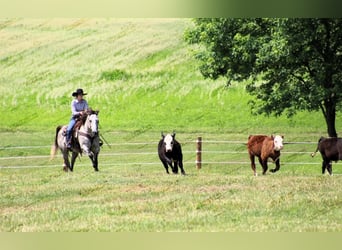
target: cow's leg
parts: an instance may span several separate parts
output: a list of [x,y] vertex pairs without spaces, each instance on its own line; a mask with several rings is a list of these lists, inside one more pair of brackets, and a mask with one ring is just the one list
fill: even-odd
[[265,175],[268,169],[268,167],[267,158],[262,160],[261,158],[260,158],[262,165],[261,163],[263,170],[262,174]]
[[167,174],[169,174],[167,161],[165,160],[161,160],[163,165],[165,169]]
[[261,158],[262,157],[258,157],[258,160],[261,166],[263,166],[263,162]]
[[326,167],[330,176],[332,176],[332,162],[330,161],[327,165],[327,167]]
[[185,171],[184,171],[182,159],[179,161],[179,166],[181,170],[181,172],[184,176],[185,175]]
[[277,158],[275,162],[276,166],[275,168],[270,170],[270,172],[274,173],[278,171],[279,171],[280,167],[280,160],[278,157],[278,160]]
[[78,153],[74,152],[72,152],[71,160],[70,171],[73,171],[73,166],[74,168],[75,161],[78,155]]
[[322,174],[325,174],[326,166],[327,162],[328,161],[324,160],[322,162]]
[[176,159],[174,162],[174,166],[172,170],[174,174],[178,174],[178,162]]
[[173,173],[174,171],[174,167],[172,163],[172,159],[168,158],[169,157],[165,157],[166,162],[169,167],[170,165],[170,167],[172,171]]
[[250,154],[251,167],[255,177],[256,175],[257,177],[256,169],[255,160],[255,156],[252,154]]

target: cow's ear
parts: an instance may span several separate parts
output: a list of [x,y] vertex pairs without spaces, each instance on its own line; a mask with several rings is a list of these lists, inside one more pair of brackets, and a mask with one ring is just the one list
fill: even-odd
[[175,138],[176,134],[173,130],[172,137]]
[[163,131],[161,133],[161,137],[164,138],[165,137]]

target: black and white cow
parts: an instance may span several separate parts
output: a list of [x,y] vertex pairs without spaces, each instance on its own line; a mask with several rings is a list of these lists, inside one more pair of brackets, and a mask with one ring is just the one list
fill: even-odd
[[317,152],[318,151],[320,151],[323,160],[322,165],[322,173],[323,175],[327,169],[330,175],[332,175],[332,161],[338,162],[336,161],[342,160],[342,138],[329,137],[327,138],[321,137],[318,142],[317,148],[315,152],[314,151],[311,155],[313,158]]
[[166,170],[166,173],[169,174],[168,167],[169,166],[170,166],[173,173],[176,174],[178,173],[178,164],[179,166],[182,174],[185,175],[185,172],[183,168],[183,158],[182,151],[180,143],[176,140],[175,139],[175,133],[171,134],[164,135],[162,131],[161,135],[162,137],[158,144],[158,155]]

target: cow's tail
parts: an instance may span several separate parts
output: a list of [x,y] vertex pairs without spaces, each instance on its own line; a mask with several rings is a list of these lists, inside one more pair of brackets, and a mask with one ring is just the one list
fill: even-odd
[[55,156],[57,152],[58,148],[58,134],[60,130],[62,127],[60,124],[58,127],[57,125],[56,131],[54,144],[51,147],[50,156],[50,160],[52,160]]
[[323,137],[321,137],[318,141],[317,147],[315,151],[312,153],[311,152],[311,157],[314,157],[318,151],[319,149],[319,145],[323,138],[324,140],[324,137]]

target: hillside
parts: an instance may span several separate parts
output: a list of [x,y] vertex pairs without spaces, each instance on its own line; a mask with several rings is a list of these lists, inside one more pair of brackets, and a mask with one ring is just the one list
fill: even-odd
[[244,92],[244,85],[235,83],[230,89],[225,88],[224,80],[213,81],[203,79],[197,69],[196,62],[191,55],[191,47],[183,41],[183,32],[192,22],[187,19],[14,19],[0,20],[0,72],[1,113],[6,113],[6,119],[0,119],[0,130],[51,131],[57,124],[66,123],[70,115],[69,104],[71,100],[71,93],[80,86],[88,93],[87,100],[93,108],[100,109],[102,130],[180,130],[191,131],[202,130],[253,133],[271,133],[280,131],[287,132],[294,128],[304,132],[325,133],[325,124],[320,113],[302,113],[292,119],[257,116],[252,116],[247,104],[250,97]]

